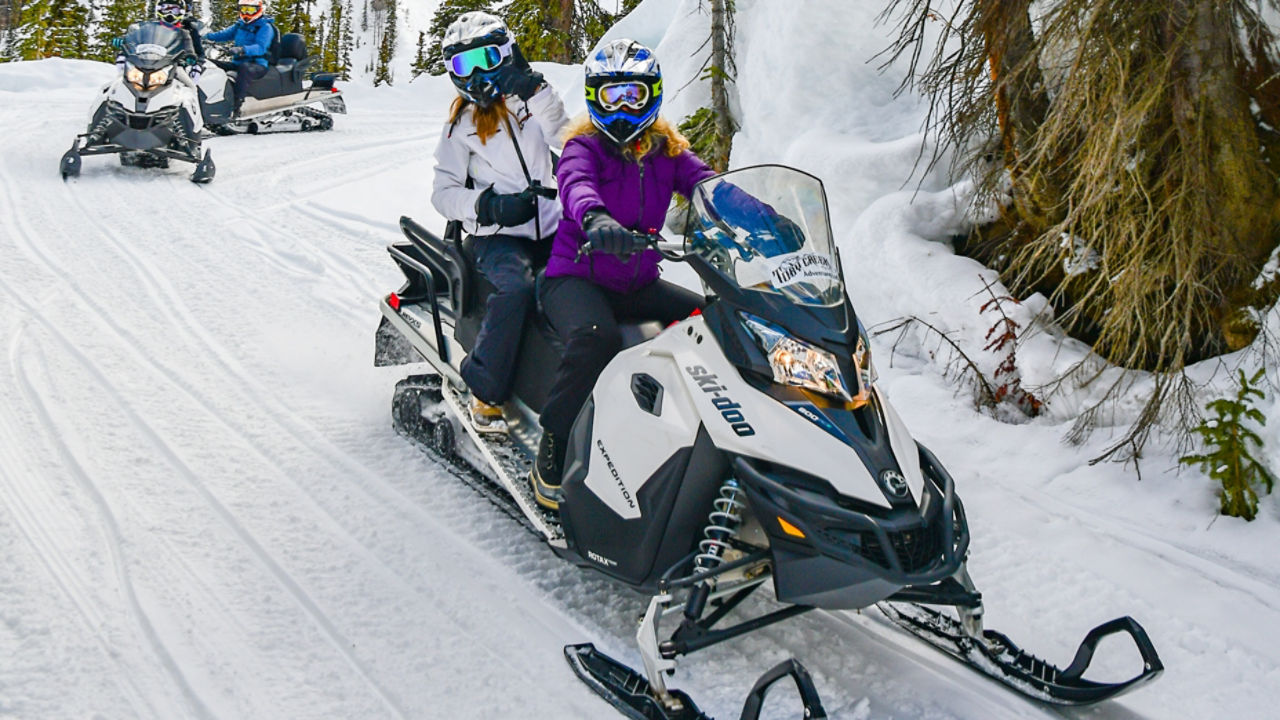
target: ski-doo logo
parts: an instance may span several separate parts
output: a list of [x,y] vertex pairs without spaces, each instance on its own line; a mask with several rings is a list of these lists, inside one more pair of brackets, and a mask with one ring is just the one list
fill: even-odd
[[619,564],[616,561],[612,560],[598,554],[593,551],[588,550],[587,555],[590,560],[607,567],[615,567]]
[[743,437],[755,435],[755,429],[748,423],[740,410],[741,406],[726,396],[720,394],[727,389],[719,384],[717,376],[701,366],[690,366],[685,369],[695,381],[702,391],[712,396],[712,403],[738,436]]
[[605,462],[608,469],[619,489],[623,498],[630,508],[635,509],[636,505],[629,490],[621,479],[619,473],[606,450],[601,440],[597,439],[597,447]]
[[907,483],[903,475],[894,470],[884,470],[880,475],[881,482],[886,491],[895,498],[903,498],[907,497],[909,490]]

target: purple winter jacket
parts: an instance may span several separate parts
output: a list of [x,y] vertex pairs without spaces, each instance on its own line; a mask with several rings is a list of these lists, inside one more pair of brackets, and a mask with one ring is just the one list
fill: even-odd
[[661,229],[674,191],[688,197],[695,184],[716,173],[687,149],[675,157],[667,156],[660,148],[653,151],[639,163],[625,159],[612,143],[599,133],[575,136],[565,144],[556,174],[564,212],[556,234],[546,272],[547,277],[574,276],[586,278],[611,291],[631,292],[650,284],[658,278],[659,252],[649,249],[626,260],[598,251],[578,257],[578,250],[586,238],[581,226],[583,216],[592,209],[602,208],[627,229],[656,233]]

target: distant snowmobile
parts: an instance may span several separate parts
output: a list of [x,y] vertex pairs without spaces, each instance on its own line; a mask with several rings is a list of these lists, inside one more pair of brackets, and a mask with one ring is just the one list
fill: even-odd
[[184,32],[154,20],[133,24],[124,37],[122,47],[126,63],[123,73],[103,87],[94,103],[87,132],[76,137],[71,148],[61,158],[60,169],[63,179],[80,175],[83,155],[116,154],[123,165],[166,168],[171,158],[196,164],[191,182],[206,183],[213,179],[216,169],[209,151],[201,152],[201,135],[204,125],[194,83],[178,63],[184,52]]
[[219,58],[220,46],[211,46],[207,54],[211,58],[198,82],[201,105],[205,121],[211,132],[223,135],[242,133],[255,134],[262,132],[329,130],[334,125],[331,113],[346,114],[346,106],[340,91],[333,85],[338,76],[334,73],[306,73],[316,59],[308,55],[305,42],[301,35],[289,33],[279,37],[269,54],[274,58],[265,75],[252,83],[239,115],[234,117],[233,71],[224,70],[219,62],[230,64]]
[[[913,439],[877,385],[867,336],[848,298],[820,180],[790,167],[758,165],[706,179],[692,193],[688,234],[682,244],[651,241],[669,260],[687,262],[710,292],[706,310],[668,327],[630,327],[631,340],[602,373],[568,440],[560,513],[536,505],[526,478],[541,433],[536,419],[557,364],[558,341],[540,321],[526,327],[515,385],[517,413],[508,419],[509,435],[476,432],[468,419],[458,367],[475,338],[488,290],[458,232],[443,241],[406,217],[400,223],[408,240],[388,247],[408,282],[381,302],[375,365],[427,361],[435,371],[400,381],[393,402],[393,422],[400,432],[476,472],[466,476],[548,542],[560,556],[652,596],[636,636],[645,671],[639,674],[586,644],[565,647],[566,658],[584,681],[629,718],[705,718],[688,695],[665,685],[678,657],[810,610],[878,607],[890,620],[987,675],[1040,701],[1072,705],[1098,702],[1151,682],[1164,668],[1143,627],[1127,616],[1091,630],[1070,665],[1062,670],[1021,650],[1003,634],[982,627],[983,602],[965,566],[971,534],[951,477],[932,453]],[[1145,667],[1123,683],[1094,682],[1083,678],[1100,639],[1120,632],[1133,638]],[[789,676],[797,682],[807,718],[826,717],[809,675],[793,659],[765,674],[751,691],[742,718],[755,718],[771,683]],[[723,629],[715,625],[769,580],[782,608]],[[786,224],[733,202],[743,191],[759,201]],[[680,625],[664,641],[658,622],[674,614]],[[779,227],[799,227],[804,237],[780,242]]]

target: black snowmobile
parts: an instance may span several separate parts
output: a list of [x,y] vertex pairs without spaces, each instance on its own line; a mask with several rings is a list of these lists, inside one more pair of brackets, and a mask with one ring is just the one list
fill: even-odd
[[337,73],[309,73],[317,58],[309,55],[302,35],[290,33],[282,35],[275,29],[276,36],[269,51],[269,66],[265,75],[251,83],[239,115],[235,115],[233,85],[236,72],[219,45],[210,45],[208,66],[199,80],[200,99],[205,121],[210,131],[222,135],[245,133],[329,130],[333,125],[332,113],[346,114],[345,100],[335,84]]
[[195,85],[179,64],[186,52],[185,32],[154,20],[132,24],[121,41],[126,65],[122,74],[103,87],[93,105],[87,132],[76,137],[71,148],[61,158],[60,171],[64,180],[80,174],[83,155],[118,154],[122,165],[166,168],[171,159],[194,163],[196,167],[190,179],[197,183],[206,183],[213,179],[216,169],[209,152],[201,153],[201,134],[204,124],[199,108]]
[[[407,240],[388,247],[408,281],[382,301],[374,364],[387,365],[426,360],[434,371],[402,380],[393,399],[393,423],[400,432],[471,471],[474,484],[542,537],[561,556],[652,597],[636,635],[645,672],[636,672],[585,644],[565,647],[566,658],[584,681],[629,718],[705,718],[688,695],[665,685],[679,657],[811,610],[878,607],[890,620],[971,667],[1038,701],[1071,705],[1096,703],[1154,680],[1164,667],[1141,625],[1125,616],[1088,632],[1071,664],[1061,669],[1024,651],[1002,634],[982,627],[983,601],[966,568],[970,531],[953,480],[934,454],[914,440],[876,384],[868,338],[849,301],[828,220],[825,192],[818,178],[783,166],[756,166],[710,178],[696,186],[684,243],[639,239],[697,271],[709,294],[705,310],[667,328],[631,327],[629,344],[602,372],[567,441],[562,502],[558,514],[534,504],[526,477],[539,439],[538,416],[561,348],[542,320],[526,326],[508,434],[478,433],[466,418],[465,390],[456,369],[474,342],[488,290],[456,225],[441,239],[407,218],[400,221]],[[1101,639],[1114,634],[1130,635],[1142,658],[1142,670],[1124,682],[1095,682],[1082,677]],[[769,686],[785,676],[796,680],[808,719],[825,716],[809,675],[793,659],[767,672],[751,691],[742,718],[756,718]],[[781,609],[719,628],[729,614],[768,582]],[[664,638],[658,623],[672,615],[679,626]]]

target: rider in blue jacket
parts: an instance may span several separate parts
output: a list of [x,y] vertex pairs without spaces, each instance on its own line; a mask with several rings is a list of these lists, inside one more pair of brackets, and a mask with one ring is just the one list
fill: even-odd
[[239,20],[233,25],[223,30],[212,32],[205,36],[208,40],[216,42],[232,41],[236,45],[234,62],[217,61],[218,65],[227,71],[236,70],[234,90],[236,111],[238,112],[252,82],[266,74],[268,67],[268,53],[276,33],[273,19],[265,16],[265,0],[239,0]]

